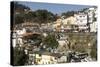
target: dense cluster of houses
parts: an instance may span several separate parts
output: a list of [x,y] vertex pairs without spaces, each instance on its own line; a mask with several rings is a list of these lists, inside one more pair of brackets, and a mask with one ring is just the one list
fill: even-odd
[[[16,28],[22,27],[21,28],[23,27],[26,28],[27,26],[27,30],[30,30],[31,29],[32,31],[33,28],[37,30],[38,31],[47,32],[51,32],[55,31],[59,32],[57,31],[62,32],[97,32],[97,26],[98,28],[97,23],[97,7],[96,6],[92,6],[94,7],[87,8],[82,11],[77,11],[76,14],[75,12],[73,16],[70,16],[66,18],[65,16],[60,16],[55,22],[47,23],[42,23],[40,26],[38,23],[34,22],[35,23],[30,22],[26,22],[19,25],[20,26]],[[28,28],[29,26],[29,29]]]
[[[68,56],[67,58],[66,54],[59,53],[55,51],[55,52],[50,51],[50,52],[45,51],[41,51],[40,49],[35,46],[32,45],[37,42],[30,40],[30,39],[32,35],[36,34],[40,35],[40,34],[44,36],[45,38],[48,35],[47,32],[97,32],[97,7],[92,7],[87,9],[83,12],[79,12],[75,14],[73,15],[75,16],[71,16],[67,18],[64,18],[63,16],[57,19],[55,22],[51,23],[42,24],[40,25],[37,23],[26,22],[21,24],[16,25],[12,31],[11,30],[12,34],[12,43],[13,45],[11,46],[16,47],[16,46],[21,47],[25,47],[25,53],[29,55],[29,60],[28,64],[48,64],[63,63],[68,61]],[[61,35],[63,36],[59,38],[61,39],[57,39],[58,42],[60,46],[67,45],[69,43],[67,39],[67,36],[65,36]]]
[[60,17],[62,18],[57,19],[57,20],[54,25],[54,27],[55,27],[57,31],[61,31],[62,32],[67,31],[78,32],[82,31],[83,32],[97,32],[97,7],[90,7],[92,8],[88,8],[82,12],[82,10],[80,13],[80,11],[74,14],[74,16],[71,16],[67,18],[64,18],[64,16]]

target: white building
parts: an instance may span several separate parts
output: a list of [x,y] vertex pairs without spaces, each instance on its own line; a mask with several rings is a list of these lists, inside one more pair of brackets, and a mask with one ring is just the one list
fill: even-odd
[[57,40],[59,44],[59,46],[63,46],[66,45],[66,47],[68,42],[66,37],[59,37],[61,38]]
[[76,18],[76,22],[79,26],[82,25],[86,25],[87,23],[87,14],[83,13],[79,13],[74,15]]
[[23,43],[22,36],[23,38],[22,34],[26,33],[26,30],[24,28],[21,30],[14,30],[12,34],[12,46],[15,47],[16,47],[16,46],[18,43],[20,47]]
[[98,28],[97,21],[96,21],[91,24],[90,25],[90,32],[97,32],[97,26]]
[[84,30],[88,29],[87,22],[88,24],[87,18],[87,14],[84,13],[84,12],[80,12],[74,15],[76,18],[76,22],[79,28],[79,30]]
[[22,35],[22,34],[26,33],[26,29],[24,28],[21,30],[16,30],[16,32],[18,35]]
[[97,7],[91,7],[86,10],[88,15],[88,21],[89,23],[93,23],[94,18],[97,18]]
[[88,8],[83,12],[87,13],[88,17],[87,21],[88,19],[88,25],[90,29],[90,32],[96,32],[97,30],[97,7],[95,6]]
[[92,7],[87,9],[88,13],[88,21],[90,24],[90,32],[97,32],[97,7]]
[[16,47],[16,46],[17,42],[16,44],[17,40],[17,38],[16,40],[17,35],[15,31],[13,31],[12,36],[12,46],[15,47]]

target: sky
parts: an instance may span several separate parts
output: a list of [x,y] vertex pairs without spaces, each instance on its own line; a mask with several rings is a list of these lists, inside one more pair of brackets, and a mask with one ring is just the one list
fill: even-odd
[[47,3],[33,2],[29,2],[19,1],[21,2],[17,2],[19,3],[27,6],[31,8],[32,12],[33,11],[40,9],[45,9],[55,14],[61,14],[63,12],[72,11],[76,11],[80,10],[84,8],[87,8],[92,6],[94,5],[89,6],[91,5],[81,5],[67,4],[58,4],[54,3],[56,4],[52,3]]

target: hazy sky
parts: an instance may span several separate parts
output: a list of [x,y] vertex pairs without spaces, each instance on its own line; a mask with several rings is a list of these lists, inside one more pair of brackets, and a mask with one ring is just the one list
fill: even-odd
[[57,14],[55,13],[59,14],[63,12],[72,11],[76,11],[80,10],[84,8],[87,8],[92,6],[94,5],[88,6],[90,5],[81,5],[67,4],[58,4],[50,3],[46,3],[32,2],[23,2],[25,1],[21,2],[23,1],[17,3],[23,4],[29,7],[34,11],[40,9],[45,9],[55,14]]

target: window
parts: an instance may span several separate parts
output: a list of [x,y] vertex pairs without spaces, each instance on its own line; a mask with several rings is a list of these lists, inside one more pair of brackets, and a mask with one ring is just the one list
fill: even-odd
[[83,17],[85,17],[84,15]]
[[83,16],[78,16],[81,17]]
[[97,18],[94,18],[93,21],[97,21]]
[[80,22],[83,22],[83,20],[80,20]]
[[50,62],[47,63],[50,64]]
[[41,57],[41,54],[38,55]]

